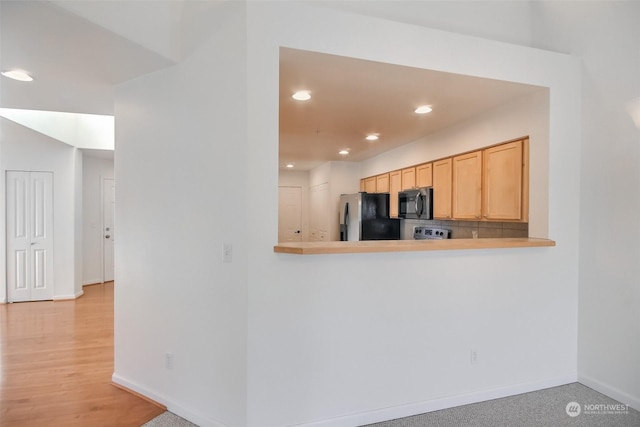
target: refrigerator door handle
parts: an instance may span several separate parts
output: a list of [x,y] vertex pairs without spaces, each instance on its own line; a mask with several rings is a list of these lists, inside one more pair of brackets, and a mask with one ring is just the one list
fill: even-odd
[[344,241],[348,241],[348,228],[349,222],[349,203],[345,201],[344,218],[343,222],[344,224]]

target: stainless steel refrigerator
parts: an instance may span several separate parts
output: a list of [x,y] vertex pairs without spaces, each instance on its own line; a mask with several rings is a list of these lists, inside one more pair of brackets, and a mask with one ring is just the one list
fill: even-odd
[[340,241],[377,240],[400,240],[400,219],[389,217],[389,193],[372,193],[360,192],[351,194],[344,194],[340,196],[340,211],[339,215],[340,227]]

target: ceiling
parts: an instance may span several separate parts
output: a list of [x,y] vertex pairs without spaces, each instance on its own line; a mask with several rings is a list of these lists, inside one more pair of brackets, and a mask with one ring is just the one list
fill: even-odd
[[[280,145],[280,168],[291,162],[296,170],[307,170],[327,161],[362,161],[448,127],[542,89],[535,86],[415,68],[286,48],[280,48],[280,103],[279,107]],[[307,101],[296,101],[291,96],[296,90],[309,90],[313,98]],[[423,115],[413,113],[416,107],[427,104],[432,106],[433,112]],[[379,134],[379,140],[372,142],[364,139],[370,133]],[[342,149],[350,150],[348,156],[337,154]]]
[[[0,2],[1,16],[0,66],[2,70],[17,68],[27,71],[34,77],[34,81],[28,84],[4,78],[0,79],[1,107],[10,108],[112,115],[114,106],[113,100],[114,86],[139,76],[175,64],[171,60],[128,39],[63,8],[53,2],[41,1],[10,1],[4,0]],[[70,1],[69,6],[79,3]]]
[[[0,77],[0,107],[8,108],[113,115],[115,85],[175,64],[197,44],[196,37],[204,37],[216,23],[216,8],[225,7],[225,2],[194,2],[179,0],[89,2],[85,1],[23,1],[1,0],[0,5],[0,69],[21,68],[34,75],[34,82],[24,83]],[[293,162],[298,170],[306,170],[328,160],[361,161],[539,89],[529,86],[290,49],[281,50],[280,96],[280,163]],[[290,94],[297,89],[310,89],[313,98],[303,103],[294,101]],[[412,111],[419,104],[432,104],[435,111],[425,116],[416,116]],[[379,142],[366,143],[364,137],[369,132],[380,133]],[[336,153],[346,147],[351,152],[347,159]]]

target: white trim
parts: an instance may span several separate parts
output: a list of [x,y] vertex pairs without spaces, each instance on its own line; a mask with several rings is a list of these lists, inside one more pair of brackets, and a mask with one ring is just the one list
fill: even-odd
[[85,292],[81,290],[81,291],[74,293],[76,294],[66,295],[55,295],[53,298],[54,301],[59,300],[71,300],[76,299],[83,295],[84,293]]
[[577,374],[573,373],[563,376],[537,381],[510,385],[498,388],[463,394],[387,408],[302,424],[298,424],[290,427],[351,427],[355,425],[363,425],[416,415],[439,410],[520,394],[577,382]]
[[217,420],[214,420],[200,413],[184,407],[172,401],[165,396],[156,392],[150,390],[136,383],[127,380],[115,373],[112,373],[112,382],[144,396],[167,407],[167,410],[201,427],[228,427],[227,425]]
[[631,395],[617,388],[588,376],[583,374],[578,374],[578,381],[584,385],[610,397],[639,411],[640,411],[640,397]]
[[99,182],[100,190],[100,252],[100,276],[99,283],[105,283],[104,266],[104,204],[104,182],[105,178],[103,175],[99,175],[100,183]]
[[97,279],[91,279],[83,281],[82,286],[92,285],[96,284],[105,283],[99,278],[95,278]]

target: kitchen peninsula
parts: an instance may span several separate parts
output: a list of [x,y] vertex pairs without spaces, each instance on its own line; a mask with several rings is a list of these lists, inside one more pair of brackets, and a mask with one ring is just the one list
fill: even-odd
[[457,239],[435,240],[407,240],[343,242],[339,241],[321,242],[296,242],[280,243],[274,246],[274,252],[299,255],[362,253],[387,252],[406,252],[481,249],[517,248],[528,247],[551,247],[556,245],[555,241],[547,239],[535,238],[484,238],[482,239]]

